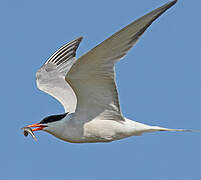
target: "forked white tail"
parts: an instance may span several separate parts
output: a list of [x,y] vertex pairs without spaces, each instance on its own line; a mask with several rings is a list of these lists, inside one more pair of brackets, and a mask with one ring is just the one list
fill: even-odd
[[197,130],[187,129],[175,129],[165,128],[157,126],[151,126],[153,127],[153,131],[167,131],[182,132],[190,132],[201,133],[201,130]]

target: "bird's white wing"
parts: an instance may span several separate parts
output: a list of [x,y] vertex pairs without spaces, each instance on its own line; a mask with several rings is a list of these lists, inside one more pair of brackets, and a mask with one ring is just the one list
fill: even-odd
[[65,76],[75,62],[76,49],[77,49],[82,39],[82,37],[80,37],[68,43],[62,47],[51,56],[41,68],[37,71],[36,76],[36,80],[38,88],[43,91],[47,93],[55,98],[63,105],[66,112],[75,112],[75,110],[77,102],[76,96],[69,84],[65,81]]
[[77,103],[75,119],[82,121],[89,121],[95,118],[104,119],[120,120],[124,120],[121,114],[120,109],[115,81],[114,63],[119,60],[126,55],[128,51],[136,42],[139,38],[151,24],[157,18],[169,8],[176,3],[176,0],[170,2],[155,10],[138,19],[110,37],[87,53],[78,59],[73,65],[66,77],[66,81],[70,84],[75,93],[77,97]]

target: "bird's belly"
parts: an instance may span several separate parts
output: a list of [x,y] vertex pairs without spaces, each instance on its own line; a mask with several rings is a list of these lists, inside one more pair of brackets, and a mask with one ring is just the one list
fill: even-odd
[[124,125],[120,122],[108,120],[93,120],[84,124],[68,125],[68,129],[65,129],[63,134],[58,136],[56,134],[52,134],[58,138],[68,142],[75,143],[82,143],[107,142],[111,142],[111,141],[124,138],[124,137],[128,137],[127,135],[125,136],[125,133],[123,133],[122,135],[121,130]]
[[60,134],[58,135],[54,133],[51,133],[58,138],[68,142],[77,143],[105,142],[109,142],[120,139],[128,137],[133,135],[134,121],[128,122],[129,121],[124,121],[104,120],[97,120],[95,119],[90,121],[83,124],[68,124],[68,127],[67,125],[65,130],[64,128],[62,135]]
[[124,129],[125,126],[124,122],[115,121],[109,120],[96,120],[88,122],[84,126],[84,131],[83,138],[86,140],[93,142],[109,142],[127,137],[131,135],[130,133],[126,133]]

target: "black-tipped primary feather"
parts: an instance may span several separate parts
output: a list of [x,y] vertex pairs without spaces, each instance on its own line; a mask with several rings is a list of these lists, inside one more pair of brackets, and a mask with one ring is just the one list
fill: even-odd
[[48,60],[45,64],[49,63],[53,63],[57,65],[61,64],[61,63],[70,59],[74,57],[75,57],[76,53],[76,51],[79,45],[83,38],[84,37],[80,37],[68,43],[55,52]]

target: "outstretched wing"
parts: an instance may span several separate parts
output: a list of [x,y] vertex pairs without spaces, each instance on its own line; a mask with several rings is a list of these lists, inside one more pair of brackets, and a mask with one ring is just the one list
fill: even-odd
[[75,62],[76,58],[75,59],[76,51],[82,39],[82,37],[80,37],[68,43],[62,47],[51,56],[41,68],[37,71],[36,75],[36,79],[37,87],[41,90],[47,93],[55,98],[64,106],[65,112],[74,112],[76,107],[77,101],[76,96],[69,84],[65,81],[65,77],[68,72],[72,66]]
[[95,118],[104,119],[108,119],[123,120],[120,110],[118,95],[116,87],[115,78],[114,64],[119,60],[124,57],[136,42],[139,38],[152,23],[156,19],[169,8],[175,4],[176,0],[170,2],[138,19],[110,37],[90,51],[78,59],[73,65],[66,77],[66,81],[70,84],[74,91],[77,96],[77,100],[76,115],[75,119],[83,121],[88,121]]

